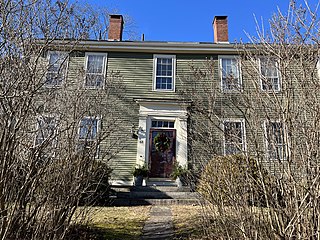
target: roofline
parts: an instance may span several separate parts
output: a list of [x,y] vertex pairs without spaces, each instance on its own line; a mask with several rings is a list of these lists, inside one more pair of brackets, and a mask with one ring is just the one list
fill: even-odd
[[56,40],[52,42],[51,41],[50,46],[58,47],[61,46],[67,47],[66,44],[71,46],[73,50],[97,51],[116,52],[134,52],[157,53],[175,53],[208,54],[219,53],[230,54],[234,54],[239,53],[239,49],[237,49],[236,44],[222,43],[214,43],[182,42],[160,42],[138,41],[102,41],[90,40],[80,41],[60,40]]

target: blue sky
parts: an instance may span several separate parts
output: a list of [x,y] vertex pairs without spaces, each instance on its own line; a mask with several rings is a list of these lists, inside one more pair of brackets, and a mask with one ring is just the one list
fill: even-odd
[[[279,7],[282,12],[286,12],[289,4],[289,0],[189,0],[95,0],[89,2],[99,6],[103,6],[115,11],[120,14],[128,15],[132,17],[134,21],[134,29],[139,37],[143,32],[145,35],[145,40],[156,41],[172,41],[213,42],[213,35],[212,22],[215,15],[227,15],[229,24],[229,41],[232,42],[242,40],[247,42],[248,40],[244,31],[254,35],[256,31],[256,27],[254,14],[260,23],[262,18],[265,23]],[[309,0],[309,5],[314,7],[319,0]],[[303,3],[303,0],[297,0],[298,3]]]

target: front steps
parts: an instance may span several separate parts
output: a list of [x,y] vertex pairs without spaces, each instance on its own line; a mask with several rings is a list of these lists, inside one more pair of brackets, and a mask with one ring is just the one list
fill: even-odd
[[178,189],[176,182],[170,179],[151,179],[147,182],[147,186],[142,186],[122,187],[112,188],[117,192],[112,202],[112,206],[126,206],[149,205],[162,205],[185,204],[189,205],[194,204],[199,204],[199,197],[197,192],[192,192],[189,187],[185,186]]

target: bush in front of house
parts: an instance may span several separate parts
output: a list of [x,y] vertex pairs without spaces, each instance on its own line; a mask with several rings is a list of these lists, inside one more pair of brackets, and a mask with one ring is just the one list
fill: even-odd
[[104,206],[109,204],[110,187],[109,183],[110,175],[112,171],[106,162],[100,161],[96,161],[94,164],[93,172],[94,170],[93,176],[87,184],[87,186],[86,191],[82,193],[81,199],[80,201],[80,205],[87,205]]
[[223,203],[226,205],[240,204],[261,205],[265,205],[265,195],[263,190],[265,184],[270,184],[271,179],[268,173],[260,166],[257,163],[254,159],[246,157],[242,155],[229,155],[227,156],[218,156],[208,162],[200,178],[198,190],[206,200],[213,204]]
[[274,222],[274,219],[266,217],[268,209],[279,207],[275,196],[278,191],[275,184],[275,178],[264,169],[257,160],[243,155],[230,155],[226,156],[218,156],[207,163],[200,177],[198,186],[198,190],[204,200],[205,218],[207,235],[214,239],[226,236],[231,239],[237,239],[242,235],[248,237],[252,233],[258,233],[257,238],[262,239],[269,239],[273,233],[268,221]]

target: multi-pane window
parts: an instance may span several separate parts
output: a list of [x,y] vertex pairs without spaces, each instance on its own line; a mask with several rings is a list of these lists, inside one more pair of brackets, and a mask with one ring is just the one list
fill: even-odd
[[105,76],[106,62],[106,54],[91,53],[87,53],[86,56],[86,70],[85,83],[85,87],[94,88],[99,88],[103,87],[104,83]]
[[67,65],[67,53],[61,52],[49,52],[48,55],[48,67],[46,77],[45,86],[61,86],[65,77]]
[[280,91],[280,79],[278,67],[278,64],[276,60],[271,58],[261,58],[259,59],[260,63],[261,81],[261,87],[263,91]]
[[221,80],[222,90],[225,91],[231,91],[240,90],[241,88],[241,81],[240,74],[239,59],[238,59],[234,57],[221,57],[220,60],[220,70]]
[[223,124],[224,130],[224,153],[225,155],[236,154],[241,152],[245,150],[245,137],[244,126],[244,122],[240,120],[238,121],[231,121],[227,120],[229,121],[224,121],[224,126]]
[[55,117],[51,116],[41,116],[36,119],[37,121],[37,130],[36,134],[35,145],[39,145],[46,141],[49,141],[49,145],[53,146],[55,144],[56,140],[57,120]]
[[157,90],[167,90],[172,91],[174,90],[174,86],[175,66],[175,56],[161,55],[155,55],[154,58],[154,67],[155,71],[154,76],[154,89]]
[[269,159],[276,159],[280,160],[285,159],[286,155],[284,132],[284,130],[283,123],[279,122],[266,122],[265,124],[267,143],[267,150]]
[[98,128],[98,118],[94,117],[85,117],[81,119],[79,129],[79,139],[82,140],[92,141],[96,139],[97,138]]
[[152,128],[174,128],[174,121],[170,121],[158,120],[152,120]]

